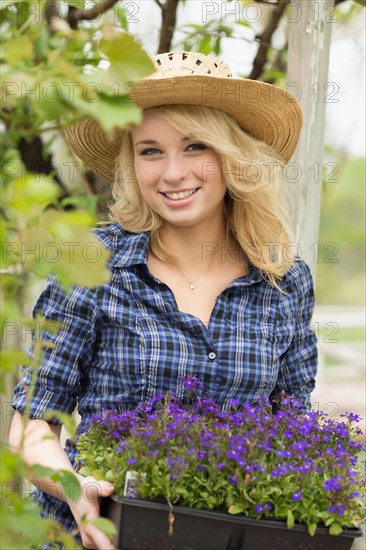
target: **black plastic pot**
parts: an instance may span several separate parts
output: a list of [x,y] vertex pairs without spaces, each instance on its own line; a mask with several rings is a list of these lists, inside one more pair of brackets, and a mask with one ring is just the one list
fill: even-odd
[[309,535],[305,525],[295,525],[292,529],[288,529],[285,522],[277,520],[247,518],[239,515],[234,516],[224,512],[212,511],[177,506],[173,507],[174,520],[173,527],[173,534],[169,536],[169,507],[165,504],[153,501],[122,497],[114,497],[102,500],[102,515],[109,518],[115,523],[118,533],[115,538],[114,543],[119,550],[350,550],[354,539],[362,535],[361,529],[349,529],[337,536],[328,535],[328,528],[318,527],[314,536]]

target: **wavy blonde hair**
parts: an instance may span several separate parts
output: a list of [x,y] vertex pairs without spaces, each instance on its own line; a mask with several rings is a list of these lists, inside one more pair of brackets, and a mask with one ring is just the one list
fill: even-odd
[[[277,282],[289,269],[295,258],[288,245],[293,241],[288,219],[282,174],[284,163],[267,144],[256,139],[243,131],[232,117],[220,111],[205,107],[184,105],[158,106],[152,110],[159,112],[174,128],[186,136],[205,143],[215,151],[219,159],[223,176],[227,187],[225,210],[227,233],[227,245],[233,242],[238,245],[249,262],[260,269],[269,282],[277,287]],[[116,163],[116,174],[113,190],[114,203],[111,207],[110,220],[119,222],[124,229],[131,232],[151,231],[150,247],[159,258],[172,261],[172,255],[164,246],[160,238],[162,218],[148,206],[141,195],[134,168],[134,157],[131,133],[128,129],[122,132],[121,141],[121,152]]]

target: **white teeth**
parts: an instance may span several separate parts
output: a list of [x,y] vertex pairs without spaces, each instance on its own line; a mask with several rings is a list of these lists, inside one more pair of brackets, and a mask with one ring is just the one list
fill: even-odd
[[189,190],[187,191],[175,193],[164,193],[167,197],[173,200],[177,200],[186,198],[192,195],[196,190]]

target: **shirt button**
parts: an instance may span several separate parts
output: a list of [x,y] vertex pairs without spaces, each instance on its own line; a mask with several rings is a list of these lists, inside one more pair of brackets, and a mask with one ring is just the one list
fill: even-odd
[[212,360],[214,360],[216,358],[216,354],[215,352],[211,352],[208,354],[208,358]]

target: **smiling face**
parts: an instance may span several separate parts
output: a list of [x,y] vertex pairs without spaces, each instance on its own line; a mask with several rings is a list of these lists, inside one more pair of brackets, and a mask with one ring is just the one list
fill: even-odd
[[145,112],[143,122],[132,130],[135,170],[142,196],[151,209],[161,216],[163,224],[171,224],[177,226],[192,226],[205,222],[213,223],[222,222],[223,218],[224,197],[227,189],[222,177],[219,160],[214,150],[205,144],[188,137],[178,131],[167,122],[161,113],[152,110]]

